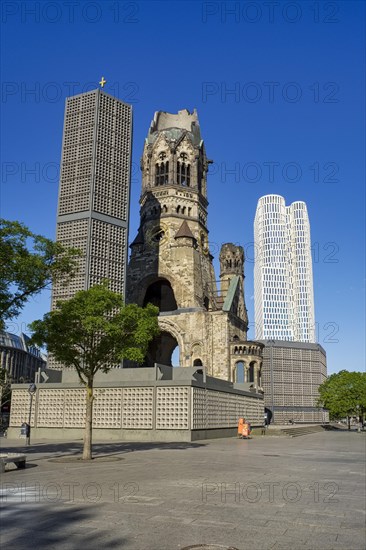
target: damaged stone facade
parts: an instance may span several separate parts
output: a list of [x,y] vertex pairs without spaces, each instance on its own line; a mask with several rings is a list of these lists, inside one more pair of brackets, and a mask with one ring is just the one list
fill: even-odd
[[140,201],[140,225],[137,236],[131,245],[131,253],[127,277],[127,302],[143,306],[150,302],[159,308],[159,323],[162,333],[151,343],[144,366],[152,366],[156,363],[170,365],[173,351],[179,344],[180,355],[179,362],[181,367],[205,366],[209,375],[233,382],[241,382],[250,388],[261,389],[261,372],[263,343],[247,341],[248,320],[244,297],[244,252],[242,247],[229,243],[223,245],[220,254],[220,280],[217,284],[208,242],[207,211],[207,175],[210,162],[207,158],[196,111],[191,113],[184,109],[176,114],[156,112],[145,142],[141,161],[142,179],[142,191]]

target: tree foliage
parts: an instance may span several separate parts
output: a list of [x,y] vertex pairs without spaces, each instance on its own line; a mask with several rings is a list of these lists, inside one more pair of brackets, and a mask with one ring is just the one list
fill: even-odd
[[331,419],[337,419],[359,415],[363,415],[366,410],[366,374],[359,372],[351,372],[343,370],[338,373],[330,375],[327,379],[319,388],[319,404],[329,410]]
[[150,340],[159,333],[157,317],[158,309],[149,303],[144,309],[134,304],[124,305],[122,296],[109,290],[106,284],[96,285],[85,291],[79,291],[72,299],[58,303],[58,309],[46,314],[42,320],[34,321],[30,326],[33,333],[32,341],[39,345],[46,345],[50,353],[66,367],[74,367],[82,384],[86,386],[86,422],[83,458],[91,459],[92,404],[93,400],[93,382],[95,374],[99,371],[106,372],[120,363],[122,359],[128,359],[141,364],[144,360]]
[[7,371],[4,367],[2,369],[0,366],[0,403],[1,405],[6,402],[10,400],[11,394],[11,382],[12,380]]
[[66,284],[75,273],[77,269],[77,259],[80,254],[76,249],[72,248],[65,249],[61,244],[31,232],[26,226],[16,221],[11,221],[0,219],[0,329],[4,327],[5,321],[17,316],[28,300],[50,286],[52,281],[61,280]]

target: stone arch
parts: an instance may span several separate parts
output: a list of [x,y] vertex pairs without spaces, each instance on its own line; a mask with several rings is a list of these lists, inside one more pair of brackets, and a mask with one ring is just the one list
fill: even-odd
[[172,358],[173,352],[176,347],[178,343],[175,337],[170,333],[166,331],[161,331],[160,334],[153,338],[149,345],[145,361],[145,366],[152,367],[155,363],[170,366],[172,366]]
[[[204,351],[203,346],[201,341],[196,341],[191,344],[191,363],[193,366],[203,366],[204,356]],[[195,362],[199,360],[200,361],[200,365],[196,365]]]
[[135,288],[134,294],[130,298],[129,303],[135,303],[139,305],[139,306],[143,306],[147,290],[150,285],[159,280],[165,280],[169,282],[173,290],[178,287],[177,286],[175,279],[171,276],[164,273],[155,273],[146,276],[139,281]]
[[184,339],[181,331],[177,325],[166,317],[159,317],[158,319],[159,327],[161,331],[165,331],[171,333],[177,341],[179,346],[181,350],[182,353],[183,351]]
[[148,286],[145,293],[143,304],[144,308],[149,302],[159,308],[159,312],[175,311],[178,308],[173,288],[168,280],[164,278],[159,278]]
[[150,343],[147,354],[145,359],[144,366],[151,367],[156,363],[172,366],[172,354],[177,345],[179,346],[180,355],[179,362],[180,366],[182,366],[182,359],[184,356],[184,339],[178,327],[172,322],[166,318],[162,317],[158,318],[159,327],[161,330],[160,334],[153,339]]

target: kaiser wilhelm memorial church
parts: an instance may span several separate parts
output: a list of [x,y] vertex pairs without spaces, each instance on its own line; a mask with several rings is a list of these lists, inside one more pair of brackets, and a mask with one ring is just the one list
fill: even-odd
[[156,112],[145,141],[141,162],[142,178],[142,189],[140,201],[140,228],[132,244],[127,279],[127,301],[143,306],[150,302],[159,308],[159,325],[162,333],[151,344],[146,362],[149,367],[155,363],[170,365],[173,350],[179,345],[180,354],[179,363],[181,367],[204,366],[208,375],[233,382],[238,380],[238,365],[242,368],[243,381],[258,389],[261,385],[262,343],[247,341],[248,320],[244,296],[244,253],[242,247],[229,243],[223,245],[220,254],[220,281],[217,285],[208,242],[207,216],[208,212],[207,187],[207,175],[209,163],[201,135],[197,114],[183,110],[175,114]]

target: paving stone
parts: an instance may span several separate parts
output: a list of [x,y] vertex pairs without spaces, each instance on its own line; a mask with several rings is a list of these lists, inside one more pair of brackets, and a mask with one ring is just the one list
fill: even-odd
[[[182,447],[167,444],[95,443],[100,454],[112,453],[124,460],[94,465],[48,462],[51,457],[64,455],[81,448],[81,442],[37,442],[27,450],[32,467],[22,471],[8,471],[2,477],[2,519],[1,543],[6,549],[28,550],[30,538],[37,549],[73,550],[86,547],[90,550],[122,548],[126,550],[179,550],[186,546],[197,544],[220,544],[244,550],[362,550],[366,547],[363,535],[365,508],[363,493],[364,471],[364,438],[350,437],[349,433],[316,433],[310,438],[255,438],[246,446],[234,439],[206,441]],[[338,502],[323,502],[327,495],[325,483],[337,483],[339,487]],[[4,444],[16,453],[21,446],[18,441],[6,440]],[[100,489],[100,497],[93,503],[92,483]],[[311,487],[319,487],[319,500],[315,499]],[[76,487],[73,495],[67,494],[67,485]],[[295,484],[300,488],[299,494],[289,491]],[[62,494],[57,498],[57,486],[51,484],[59,484]],[[37,487],[42,488],[38,499]],[[72,541],[67,537],[72,532]]]

